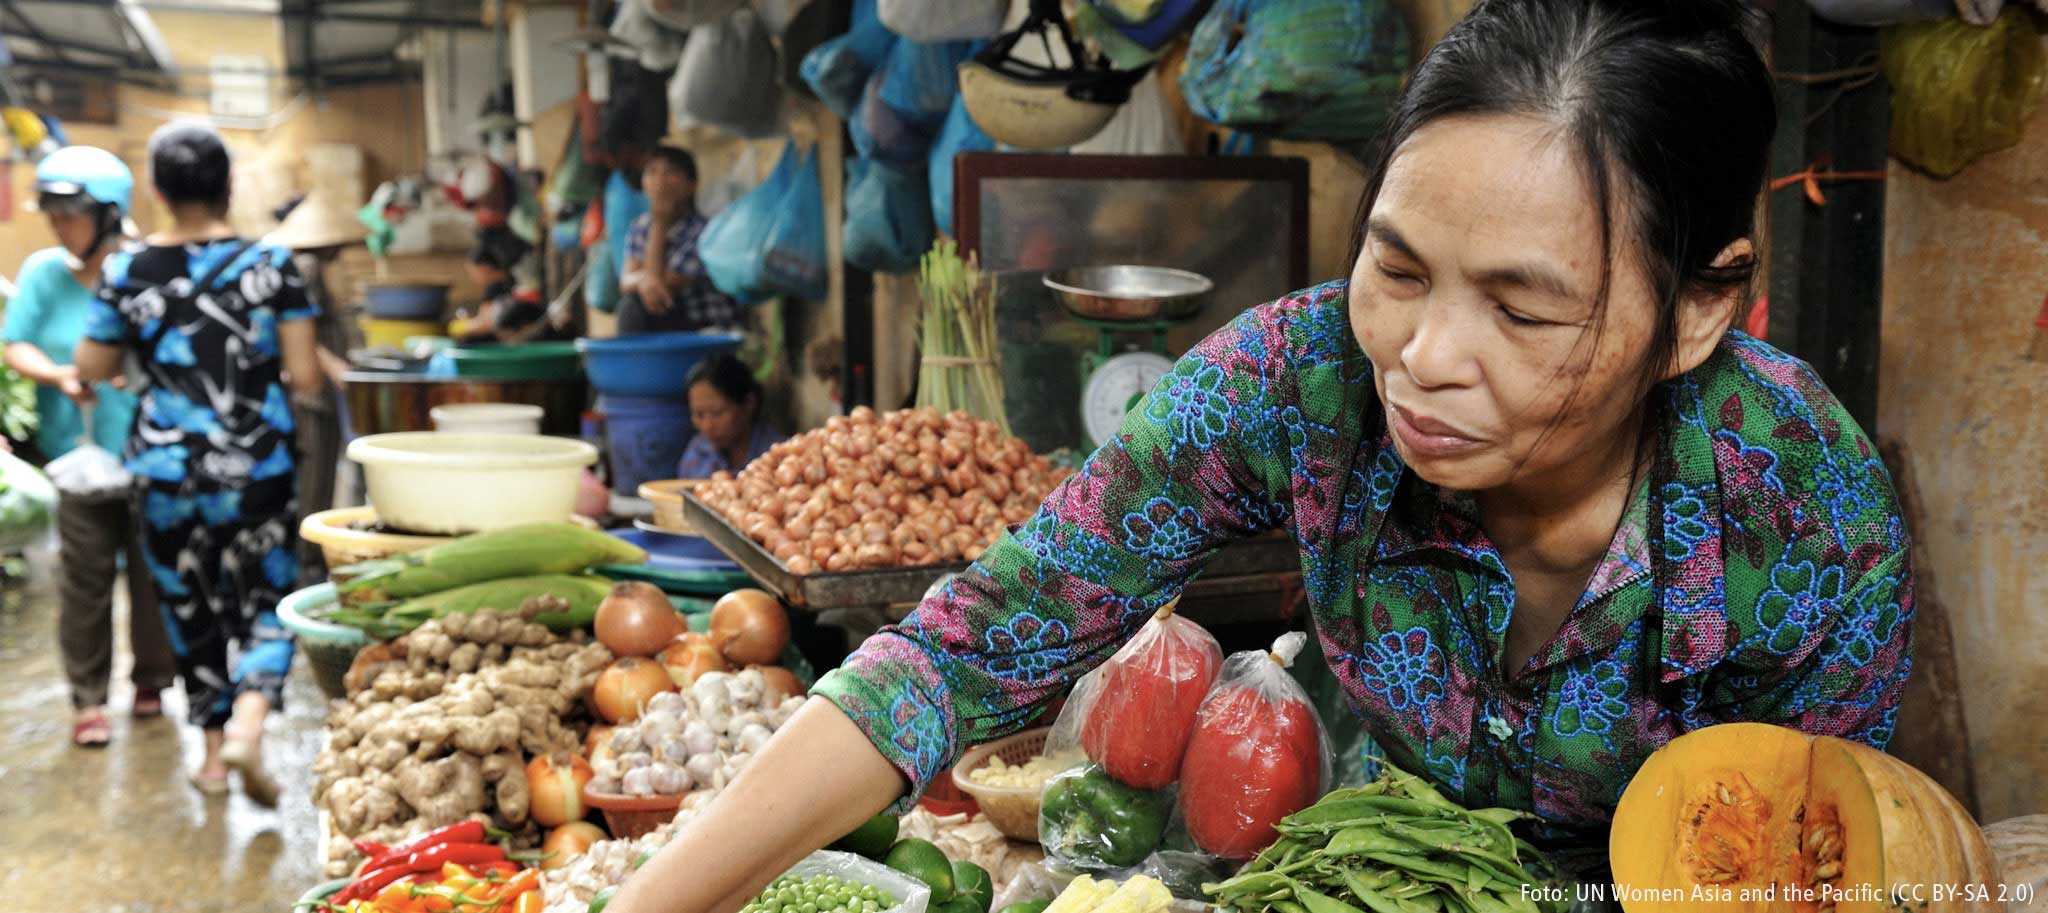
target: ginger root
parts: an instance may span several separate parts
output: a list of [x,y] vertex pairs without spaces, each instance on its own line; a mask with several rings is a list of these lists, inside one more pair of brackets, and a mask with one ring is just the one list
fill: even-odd
[[481,769],[485,782],[495,785],[494,796],[498,811],[498,816],[504,823],[514,827],[522,825],[528,820],[530,808],[530,786],[518,753],[498,753],[484,759]]

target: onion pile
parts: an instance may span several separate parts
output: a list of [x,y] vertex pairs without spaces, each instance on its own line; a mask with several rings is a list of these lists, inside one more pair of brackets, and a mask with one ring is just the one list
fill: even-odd
[[721,472],[696,492],[705,503],[719,511],[796,575],[976,560],[1011,524],[1026,521],[1049,492],[1071,472],[1057,469],[996,426],[959,411],[946,416],[929,408],[878,414],[864,406],[828,422],[826,427],[779,443],[733,478]]

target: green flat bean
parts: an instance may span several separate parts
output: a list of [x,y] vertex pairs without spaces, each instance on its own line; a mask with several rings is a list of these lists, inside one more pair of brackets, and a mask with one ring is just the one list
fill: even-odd
[[1405,835],[1397,836],[1374,826],[1366,825],[1347,829],[1334,835],[1324,852],[1329,855],[1341,857],[1355,856],[1370,852],[1406,853],[1421,849],[1427,849],[1429,845],[1425,841],[1406,839]]
[[1447,806],[1416,799],[1382,795],[1378,796],[1358,796],[1334,802],[1324,801],[1292,816],[1284,822],[1298,829],[1351,821],[1382,813],[1392,813],[1427,818],[1447,818],[1457,815],[1455,806]]
[[1512,809],[1500,808],[1470,810],[1468,814],[1476,818],[1496,824],[1505,825],[1518,821],[1533,818],[1530,814]]
[[1299,902],[1282,900],[1270,903],[1270,908],[1281,913],[1309,913]]
[[1207,883],[1200,886],[1203,892],[1212,897],[1243,894],[1259,894],[1270,890],[1275,886],[1287,884],[1288,879],[1283,873],[1269,871],[1241,875],[1219,883]]
[[1309,913],[1365,913],[1357,907],[1316,891],[1297,886],[1296,894],[1302,904],[1308,909]]

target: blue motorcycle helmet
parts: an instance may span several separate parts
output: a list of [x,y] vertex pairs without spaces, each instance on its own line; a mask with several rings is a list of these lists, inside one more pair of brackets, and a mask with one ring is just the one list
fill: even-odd
[[106,150],[87,146],[68,146],[51,153],[38,164],[36,170],[37,209],[42,212],[85,214],[93,218],[96,231],[92,244],[80,256],[90,255],[109,239],[120,235],[131,208],[135,182],[132,172],[124,162]]

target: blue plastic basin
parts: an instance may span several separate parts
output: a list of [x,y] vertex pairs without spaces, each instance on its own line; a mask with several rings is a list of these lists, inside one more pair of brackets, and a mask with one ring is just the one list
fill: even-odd
[[365,293],[365,307],[371,316],[378,319],[408,321],[440,321],[444,317],[449,295],[449,286],[430,284],[369,285]]
[[742,341],[740,336],[724,334],[663,333],[604,339],[579,339],[576,344],[584,359],[586,373],[593,387],[600,393],[620,396],[681,398],[685,396],[687,375],[697,363],[708,357],[737,350]]

